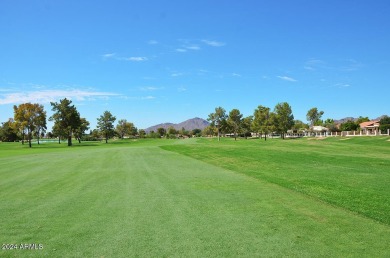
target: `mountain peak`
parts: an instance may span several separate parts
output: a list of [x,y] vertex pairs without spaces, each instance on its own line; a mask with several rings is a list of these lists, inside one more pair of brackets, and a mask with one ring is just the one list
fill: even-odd
[[157,131],[158,128],[162,128],[167,129],[171,126],[177,130],[182,130],[180,129],[184,128],[189,131],[196,129],[200,129],[202,130],[210,124],[209,122],[201,118],[197,117],[190,119],[177,124],[171,123],[163,123],[152,126],[145,129],[146,133],[148,133],[151,131]]

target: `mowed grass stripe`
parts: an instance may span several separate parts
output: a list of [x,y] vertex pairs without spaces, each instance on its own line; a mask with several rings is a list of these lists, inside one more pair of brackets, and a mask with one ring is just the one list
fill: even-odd
[[223,139],[220,143],[213,139],[202,139],[196,144],[164,146],[162,148],[182,154],[228,169],[256,178],[268,181],[290,189],[304,193],[319,199],[390,225],[390,146],[389,137],[363,137],[350,139],[348,138],[306,139],[289,140],[271,139],[266,142],[259,140],[243,140],[235,142],[231,139]]
[[390,236],[390,227],[333,207],[290,190],[190,158],[152,146],[144,147],[109,146],[107,147],[88,147],[66,151],[40,152],[38,159],[34,154],[3,158],[10,166],[0,168],[0,176],[8,179],[0,183],[1,231],[0,238],[2,243],[43,243],[44,250],[2,250],[1,256],[40,257],[44,256],[63,257],[196,256],[221,256],[225,257],[248,256],[366,256],[385,257],[390,255],[387,243]]

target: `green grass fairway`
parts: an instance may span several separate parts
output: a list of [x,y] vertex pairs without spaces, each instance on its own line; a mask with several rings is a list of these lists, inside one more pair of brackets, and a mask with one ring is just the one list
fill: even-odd
[[266,142],[259,140],[243,140],[235,142],[231,139],[225,139],[217,144],[215,139],[203,139],[198,145],[165,146],[164,149],[175,151],[215,165],[288,188],[352,211],[356,212],[384,223],[390,226],[390,137],[375,137],[341,138],[309,138],[290,140],[271,139]]
[[[381,154],[354,152],[350,157],[352,165],[345,164],[342,154],[355,147],[363,145],[374,151],[377,144],[362,140],[336,141],[270,141],[266,143],[252,140],[234,142],[229,139],[219,143],[215,141],[190,139],[186,140],[155,140],[114,142],[107,144],[94,143],[68,148],[63,144],[44,144],[30,149],[17,144],[0,144],[0,244],[43,244],[43,250],[1,250],[0,257],[234,257],[283,256],[302,257],[389,257],[390,227],[381,212],[388,212],[389,199],[374,213],[377,218],[327,199],[314,190],[321,186],[304,181],[324,181],[330,185],[335,181],[341,181],[335,186],[341,199],[346,195],[339,187],[345,185],[348,193],[368,184],[367,194],[371,196],[381,195],[383,201],[389,194],[385,186],[389,186],[389,154],[390,142],[378,144]],[[327,155],[338,158],[337,163],[329,163],[329,174],[317,172],[311,177],[307,169],[324,165]],[[334,179],[337,169],[339,174],[349,173],[355,183],[350,185],[341,177]],[[288,167],[293,158],[289,152],[305,156]],[[287,180],[287,168],[295,168],[289,173],[299,175]],[[359,170],[363,163],[371,169]],[[355,156],[363,159],[360,163],[351,158]],[[376,194],[372,188],[375,184],[378,189]]]

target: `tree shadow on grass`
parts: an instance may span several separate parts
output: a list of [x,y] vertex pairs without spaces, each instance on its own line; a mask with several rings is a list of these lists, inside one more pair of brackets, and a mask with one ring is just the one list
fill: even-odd
[[[72,146],[68,146],[67,143],[68,142],[64,142],[58,143],[59,142],[41,143],[39,144],[35,142],[35,143],[32,144],[32,148],[47,149],[54,149],[69,148],[89,147],[94,146],[98,146],[102,145],[102,143],[98,141],[93,141],[95,142],[82,142],[80,143],[76,142],[72,142]],[[26,148],[29,148],[28,144],[26,145],[25,143],[24,145],[20,144]]]

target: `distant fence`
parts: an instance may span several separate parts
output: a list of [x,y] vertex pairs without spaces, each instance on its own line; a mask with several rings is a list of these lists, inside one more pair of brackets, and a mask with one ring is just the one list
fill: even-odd
[[[341,136],[390,136],[390,128],[389,130],[388,128],[387,133],[383,133],[380,131],[365,131],[367,132],[359,131],[344,131],[340,132],[341,134]],[[330,136],[332,136],[331,134]],[[335,136],[337,136],[336,134]]]
[[[314,137],[343,137],[366,136],[390,136],[390,129],[388,129],[386,133],[384,133],[380,131],[352,131],[330,132],[307,132],[291,133],[291,132],[284,134],[285,138],[291,138]],[[247,137],[254,138],[262,138],[266,136],[263,134],[253,132]],[[272,133],[268,133],[266,138],[280,138],[281,136],[280,134]],[[235,135],[233,134],[222,134],[221,137],[232,137]],[[212,135],[208,135],[204,137],[217,137]],[[243,137],[238,135],[238,139]]]
[[336,136],[343,137],[364,136],[390,136],[390,128],[389,130],[388,128],[387,133],[383,133],[380,131],[365,131],[367,132],[359,131],[351,131],[331,132],[314,132],[294,133],[290,133],[286,134],[286,137],[290,138],[311,137],[338,137]]

